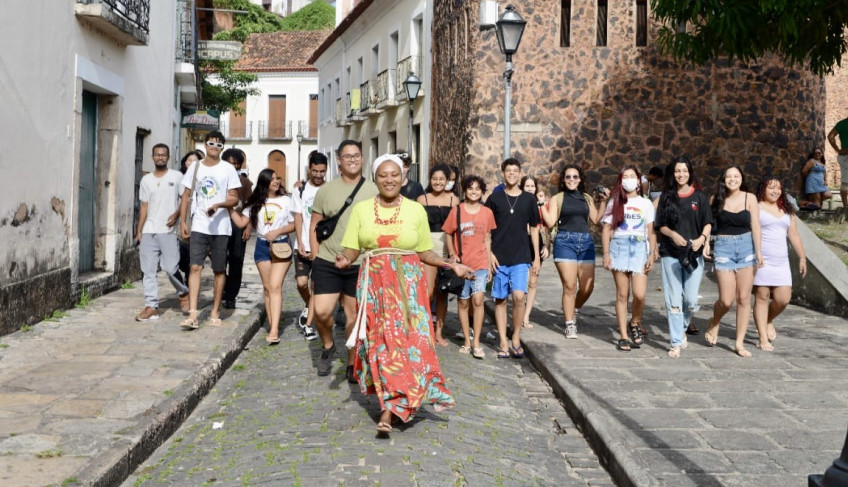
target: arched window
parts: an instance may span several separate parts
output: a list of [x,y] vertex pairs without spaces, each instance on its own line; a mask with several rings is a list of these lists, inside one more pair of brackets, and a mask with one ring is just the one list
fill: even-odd
[[268,160],[267,167],[275,171],[278,176],[282,179],[281,182],[284,188],[288,188],[287,184],[286,161],[286,156],[282,151],[274,149],[268,155]]

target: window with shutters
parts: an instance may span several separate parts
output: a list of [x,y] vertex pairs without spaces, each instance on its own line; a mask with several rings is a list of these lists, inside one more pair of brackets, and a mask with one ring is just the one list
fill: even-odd
[[268,138],[284,138],[291,136],[287,134],[286,125],[286,95],[270,95],[269,100],[268,125],[267,132]]
[[229,132],[227,135],[228,138],[239,139],[243,139],[247,137],[246,125],[247,127],[246,101],[242,100],[238,105],[240,113],[230,112],[229,123]]
[[311,94],[309,97],[309,122],[308,129],[307,138],[313,139],[317,139],[318,123],[318,115],[319,99],[317,94]]

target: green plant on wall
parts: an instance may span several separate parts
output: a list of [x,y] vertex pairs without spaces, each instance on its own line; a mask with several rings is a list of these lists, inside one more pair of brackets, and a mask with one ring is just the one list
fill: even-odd
[[[286,18],[267,12],[261,7],[252,3],[248,0],[216,0],[212,3],[217,8],[246,11],[234,15],[234,29],[215,33],[214,40],[232,40],[244,42],[250,34],[284,31],[332,29],[335,19],[335,9],[323,0],[316,0]],[[200,65],[202,80],[202,97],[205,108],[222,112],[232,111],[240,114],[239,104],[249,96],[258,95],[259,91],[251,85],[258,79],[255,74],[235,70],[235,61],[202,61]],[[207,79],[210,73],[214,73],[217,78],[214,84]]]

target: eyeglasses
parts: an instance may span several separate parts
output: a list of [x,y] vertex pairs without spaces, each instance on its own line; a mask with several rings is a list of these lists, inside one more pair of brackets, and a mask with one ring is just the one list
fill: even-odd
[[362,155],[363,154],[360,153],[356,154],[349,154],[341,155],[340,158],[343,161],[353,161],[362,159]]
[[580,178],[579,176],[575,175],[568,175],[564,176],[565,181],[566,180],[579,180]]
[[217,148],[220,149],[224,147],[224,144],[219,142],[207,141],[206,144],[209,147]]

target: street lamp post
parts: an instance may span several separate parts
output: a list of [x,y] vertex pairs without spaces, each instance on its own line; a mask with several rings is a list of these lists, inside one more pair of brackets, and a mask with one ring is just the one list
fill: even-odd
[[504,133],[504,159],[510,158],[511,101],[511,80],[513,72],[512,56],[517,50],[521,41],[526,22],[515,10],[512,5],[508,5],[503,14],[496,24],[496,32],[500,50],[506,57],[506,69],[503,75],[505,82]]
[[298,145],[298,157],[297,180],[301,182],[301,145],[304,137],[302,133],[299,128],[296,138]]
[[417,156],[413,151],[413,129],[414,107],[414,103],[419,93],[420,89],[422,83],[418,77],[411,71],[403,84],[405,88],[409,102],[408,147],[408,153],[409,153],[414,165],[418,165]]
[[808,487],[842,487],[848,485],[848,437],[847,435],[841,453],[840,457],[836,459],[823,475],[808,475]]

